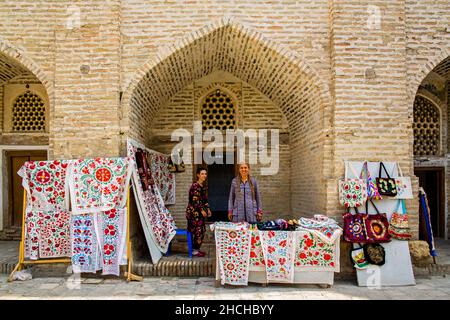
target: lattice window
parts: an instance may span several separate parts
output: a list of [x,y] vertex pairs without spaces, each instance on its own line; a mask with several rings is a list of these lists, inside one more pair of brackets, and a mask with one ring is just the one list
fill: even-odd
[[224,130],[229,129],[235,129],[236,125],[236,119],[235,104],[231,98],[225,93],[221,89],[216,89],[215,91],[207,95],[203,100],[201,104],[201,110],[202,124],[203,130],[212,129]]
[[439,109],[429,100],[421,96],[417,96],[414,103],[414,122],[413,126],[414,132],[414,156],[439,155],[440,149],[440,116]]
[[12,127],[13,131],[20,132],[41,132],[45,131],[46,115],[45,104],[43,100],[38,95],[31,92],[31,91],[27,91],[21,95],[16,98],[13,104],[12,111]]

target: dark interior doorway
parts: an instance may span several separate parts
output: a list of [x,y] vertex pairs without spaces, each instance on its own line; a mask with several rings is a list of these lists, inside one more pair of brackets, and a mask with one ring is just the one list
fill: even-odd
[[234,164],[212,164],[207,166],[208,170],[208,198],[209,204],[212,214],[210,221],[228,221],[227,212],[228,214],[228,202],[231,182],[234,177]]
[[[427,195],[428,203],[430,209],[431,223],[434,237],[445,238],[445,193],[444,189],[445,183],[445,172],[443,167],[423,167],[417,168],[417,166],[414,170],[415,175],[419,178],[419,186],[422,187]],[[419,233],[419,239],[423,240],[426,239],[426,231],[423,219],[422,208],[420,205]]]

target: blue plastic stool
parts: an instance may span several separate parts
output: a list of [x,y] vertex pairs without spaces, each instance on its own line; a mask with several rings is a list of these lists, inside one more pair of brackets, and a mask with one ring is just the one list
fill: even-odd
[[[176,235],[184,235],[187,237],[188,247],[188,252],[189,258],[192,258],[192,250],[193,252],[192,243],[192,234],[188,231],[185,229],[176,229]],[[169,256],[171,251],[171,243],[170,243],[167,251],[166,256]]]

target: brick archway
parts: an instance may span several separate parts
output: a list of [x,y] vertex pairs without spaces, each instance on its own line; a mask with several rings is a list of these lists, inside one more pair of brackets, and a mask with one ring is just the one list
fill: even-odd
[[50,80],[45,72],[32,59],[28,57],[6,39],[0,38],[0,58],[4,58],[10,61],[14,64],[26,69],[32,73],[42,84],[45,88],[50,99],[50,103],[52,106],[53,88]]
[[332,172],[331,157],[331,103],[327,87],[318,76],[300,57],[284,48],[266,39],[260,34],[230,19],[224,19],[215,24],[208,25],[177,42],[159,55],[157,59],[151,60],[141,67],[123,95],[122,104],[123,117],[122,122],[123,131],[135,139],[145,142],[148,135],[146,129],[159,110],[174,95],[190,83],[217,70],[225,71],[256,88],[278,106],[287,119],[290,128],[291,168],[291,186],[292,210],[297,213],[325,212],[326,204],[326,192],[323,179]]

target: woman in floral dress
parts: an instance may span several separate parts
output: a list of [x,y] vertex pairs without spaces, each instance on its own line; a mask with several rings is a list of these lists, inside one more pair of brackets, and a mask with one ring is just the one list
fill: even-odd
[[187,225],[188,225],[187,229],[193,235],[193,255],[199,257],[205,256],[204,252],[200,250],[201,245],[203,241],[206,229],[205,222],[207,217],[211,217],[211,212],[208,203],[207,194],[205,184],[207,177],[207,169],[199,167],[196,172],[198,181],[193,183],[189,191],[189,202],[186,211]]
[[262,207],[261,198],[258,185],[256,179],[250,176],[250,166],[246,163],[239,164],[239,173],[232,181],[229,198],[228,209],[228,217],[230,221],[237,222],[245,221],[250,223],[254,223],[262,220]]

